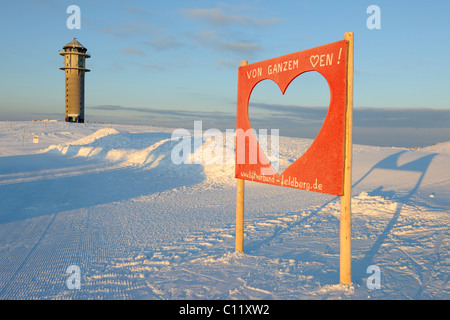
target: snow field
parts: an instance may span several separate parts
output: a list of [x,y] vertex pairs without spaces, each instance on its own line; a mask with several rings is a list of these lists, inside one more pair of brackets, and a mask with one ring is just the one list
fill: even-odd
[[[228,163],[172,164],[171,151],[178,142],[170,140],[172,130],[147,127],[91,124],[76,125],[59,122],[0,122],[0,275],[0,299],[448,299],[450,295],[448,278],[450,266],[449,246],[450,174],[450,153],[445,143],[415,151],[399,148],[386,148],[354,145],[352,216],[352,286],[339,285],[339,197],[248,182],[245,191],[245,225],[244,254],[234,253],[235,193],[234,165]],[[303,153],[312,140],[280,137],[280,166],[287,166]],[[66,285],[66,268],[75,264],[81,269],[81,289],[70,290]],[[381,289],[371,291],[366,285],[369,265],[378,265],[381,271]],[[31,143],[34,135],[40,136],[38,145]]]

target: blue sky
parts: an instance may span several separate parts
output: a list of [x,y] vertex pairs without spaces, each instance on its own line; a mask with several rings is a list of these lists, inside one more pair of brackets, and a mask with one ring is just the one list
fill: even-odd
[[[411,145],[428,143],[418,141],[426,132],[434,142],[450,139],[450,132],[444,120],[450,120],[450,93],[448,76],[450,72],[450,2],[444,1],[259,1],[122,1],[92,0],[88,1],[30,0],[3,2],[0,14],[1,41],[0,78],[0,120],[30,119],[64,117],[64,76],[60,69],[63,59],[57,52],[75,37],[85,46],[92,56],[86,63],[92,71],[86,75],[86,119],[94,121],[153,124],[157,123],[178,127],[193,127],[193,120],[204,120],[204,127],[234,128],[237,86],[237,68],[243,59],[251,63],[344,39],[344,32],[355,32],[355,76],[354,96],[355,118],[355,142],[366,143],[376,128],[380,128],[380,138],[384,134],[391,144],[409,144],[405,142],[394,142],[394,137],[406,123],[412,123],[404,133]],[[329,91],[325,80],[318,73],[307,73],[296,79],[285,96],[281,96],[273,84],[263,82],[256,87],[251,99],[250,119],[262,127],[274,128],[278,126],[291,128],[287,135],[308,135],[305,128],[319,127],[329,102]],[[69,16],[65,9],[73,3],[81,8],[81,30],[69,30],[65,24]],[[366,22],[370,15],[366,11],[370,5],[379,5],[381,12],[381,29],[368,30]],[[311,117],[292,121],[294,107],[301,113]],[[298,123],[310,123],[299,128]]]

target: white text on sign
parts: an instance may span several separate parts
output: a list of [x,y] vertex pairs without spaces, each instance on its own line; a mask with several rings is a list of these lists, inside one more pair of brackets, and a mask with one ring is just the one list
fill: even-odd
[[[298,59],[294,60],[290,60],[272,64],[269,65],[266,70],[266,74],[270,75],[279,73],[296,69],[300,68],[299,67],[299,63]],[[259,67],[253,69],[246,72],[248,79],[261,77],[265,75],[264,72],[263,67]]]
[[[247,79],[258,78],[263,77],[267,75],[272,75],[277,74],[288,71],[294,70],[299,68],[299,59],[289,60],[270,64],[266,67],[257,67],[247,71],[246,72]],[[319,67],[323,67],[330,66],[334,63],[340,64],[340,61],[342,52],[342,48],[340,48],[336,60],[334,53],[319,54],[310,56],[309,60],[313,68]]]
[[[329,66],[333,65],[333,53],[327,53],[329,54],[313,55],[310,58],[311,65],[314,67],[319,66],[317,67],[322,67]],[[340,48],[338,57],[337,62],[339,65],[342,52],[342,48]]]

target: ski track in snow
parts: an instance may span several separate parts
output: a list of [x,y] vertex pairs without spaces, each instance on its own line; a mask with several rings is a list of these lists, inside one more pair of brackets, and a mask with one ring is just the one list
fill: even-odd
[[[354,145],[352,215],[352,286],[339,285],[339,219],[340,201],[338,197],[310,192],[246,182],[244,254],[234,252],[235,216],[235,184],[233,164],[173,164],[170,157],[172,149],[179,142],[171,140],[171,129],[118,125],[111,126],[95,124],[77,125],[58,122],[0,122],[0,188],[2,196],[0,218],[0,299],[450,299],[449,211],[450,207],[450,144],[445,143],[415,151],[399,148],[385,148]],[[312,140],[281,137],[280,167],[290,165],[309,145]],[[66,268],[75,264],[81,269],[81,289],[71,290],[66,285]],[[371,274],[366,271],[369,265],[377,265],[381,271],[381,289],[369,290],[365,282]],[[37,146],[31,142],[34,135],[41,137]],[[204,143],[203,150],[207,150],[210,141]]]

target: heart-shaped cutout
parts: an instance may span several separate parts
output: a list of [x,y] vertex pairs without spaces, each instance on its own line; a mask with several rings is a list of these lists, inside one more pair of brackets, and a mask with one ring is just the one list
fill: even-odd
[[[279,87],[272,80],[264,80],[258,83],[252,91],[249,103],[249,119],[259,145],[268,158],[272,166],[279,175],[283,172],[302,155],[306,152],[321,129],[325,119],[330,101],[330,90],[326,80],[319,72],[307,72],[295,78],[291,83],[283,96]],[[292,137],[305,139],[293,141]],[[272,145],[278,139],[278,145]],[[279,137],[274,136],[278,131]]]
[[[238,84],[236,130],[236,154],[235,177],[241,179],[336,195],[343,195],[343,189],[346,97],[347,89],[347,56],[348,44],[346,40],[336,42],[240,67],[238,75]],[[296,160],[285,170],[280,174],[272,166],[253,133],[248,114],[250,97],[255,86],[260,82],[267,79],[276,83],[283,95],[293,80],[304,73],[310,71],[317,71],[325,78],[329,86],[330,94],[330,102],[327,114],[319,133],[307,151]],[[319,56],[319,62],[314,67],[311,62],[313,56]]]

